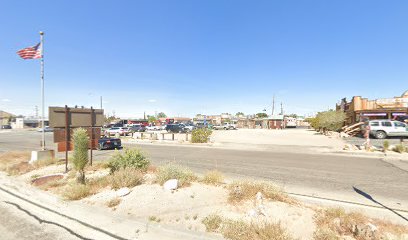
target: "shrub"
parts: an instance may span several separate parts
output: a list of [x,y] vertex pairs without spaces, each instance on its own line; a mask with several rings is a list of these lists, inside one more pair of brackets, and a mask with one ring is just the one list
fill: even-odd
[[115,198],[114,198],[107,202],[106,205],[110,208],[116,207],[117,206],[121,203],[121,199],[117,197]]
[[71,184],[66,187],[64,192],[63,193],[63,197],[68,200],[78,200],[86,197],[92,195],[91,189],[90,186],[82,184],[77,184]]
[[314,240],[340,240],[340,239],[335,232],[327,228],[320,228],[322,229],[318,229],[314,232],[313,237]]
[[406,152],[406,147],[402,144],[398,144],[398,146],[397,144],[393,150],[399,153],[403,153]]
[[292,238],[282,226],[278,223],[269,223],[253,224],[249,224],[241,220],[228,220],[223,223],[221,230],[222,235],[227,239],[234,240],[251,240],[255,239],[260,240],[268,240],[272,239],[277,240],[288,240]]
[[192,135],[191,142],[194,143],[207,143],[208,141],[208,137],[212,134],[212,130],[204,128],[200,128],[202,129],[196,129],[192,131]]
[[132,168],[124,168],[126,169],[121,169],[108,176],[109,182],[113,190],[114,189],[119,189],[125,187],[131,188],[132,187],[142,184],[143,180],[143,173],[139,170]]
[[328,110],[330,111],[319,112],[316,116],[316,117],[310,120],[311,125],[314,129],[319,130],[323,130],[324,132],[329,131],[340,131],[344,124],[344,119],[345,121],[346,116],[344,112],[338,111]]
[[131,168],[138,169],[144,171],[146,171],[149,166],[150,162],[148,159],[140,150],[136,149],[125,149],[123,153],[117,152],[116,153],[111,159],[108,164],[108,166],[110,169],[111,173],[113,173],[118,170],[121,169]]
[[74,169],[79,173],[77,180],[80,183],[85,184],[85,173],[84,169],[86,165],[88,162],[88,142],[89,138],[85,129],[81,128],[77,128],[79,129],[75,129],[73,135],[72,139],[74,144],[74,151],[72,160],[73,160]]
[[202,222],[205,225],[207,233],[208,232],[217,232],[220,228],[223,220],[221,216],[215,214],[211,214],[203,219]]
[[383,143],[383,148],[384,152],[387,151],[390,145],[388,140],[384,140]]
[[233,203],[239,203],[246,200],[254,199],[257,193],[260,192],[262,193],[264,197],[272,200],[289,203],[295,203],[295,200],[292,199],[279,188],[271,184],[266,182],[250,181],[242,181],[238,182],[234,182],[228,186],[229,192],[228,202]]
[[48,158],[50,159],[38,160],[33,163],[33,164],[35,168],[39,168],[51,165],[56,163],[57,162],[56,159],[52,158]]
[[168,164],[158,168],[157,173],[157,180],[160,185],[162,185],[168,180],[172,179],[176,179],[178,180],[181,187],[189,185],[192,181],[196,181],[197,177],[190,169],[183,167],[179,165],[169,164]]
[[203,180],[204,183],[212,185],[218,185],[224,182],[224,177],[221,172],[220,172],[216,170],[211,170],[213,171],[209,171],[204,175]]

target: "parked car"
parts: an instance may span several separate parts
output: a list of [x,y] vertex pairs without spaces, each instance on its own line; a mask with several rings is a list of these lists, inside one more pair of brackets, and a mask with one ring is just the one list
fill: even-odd
[[[44,131],[45,132],[53,132],[54,129],[48,126],[45,126]],[[42,132],[43,130],[43,128],[39,128],[38,130],[37,128],[37,132]]]
[[11,129],[13,128],[9,125],[1,125],[1,129]]
[[376,138],[381,139],[387,138],[389,136],[408,137],[408,128],[407,124],[399,121],[385,120],[372,120],[370,121],[369,122],[370,130],[370,134]]
[[113,127],[105,131],[105,135],[113,135],[117,133],[119,133],[119,135],[121,135],[125,136],[129,134],[130,133],[129,128],[125,127]]
[[140,132],[145,132],[146,128],[144,125],[138,124],[134,124],[136,125],[133,125],[129,128],[131,133]]
[[184,126],[185,125],[177,124],[169,124],[166,126],[166,130],[167,132],[176,133],[184,133],[188,131]]
[[221,125],[214,125],[212,128],[216,130],[222,130],[220,129],[229,130],[234,130],[236,129],[236,125],[234,124],[229,123],[225,123]]
[[194,130],[195,129],[197,129],[195,128],[197,127],[192,124],[179,124],[181,125],[188,131],[190,132]]
[[98,150],[113,149],[117,149],[122,148],[121,144],[121,140],[118,138],[100,138],[98,141]]

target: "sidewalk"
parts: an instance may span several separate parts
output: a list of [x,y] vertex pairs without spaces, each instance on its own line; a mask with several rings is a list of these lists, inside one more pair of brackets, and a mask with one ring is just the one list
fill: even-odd
[[126,239],[139,239],[152,240],[161,239],[165,240],[176,239],[222,239],[221,237],[215,236],[206,236],[201,233],[173,228],[168,226],[163,226],[157,223],[145,222],[127,217],[115,215],[111,210],[98,208],[90,205],[86,205],[76,202],[66,202],[53,195],[34,188],[30,186],[5,175],[4,173],[0,173],[0,198],[17,205],[24,209],[29,211],[31,215],[36,216],[49,221],[56,222],[61,225],[68,227],[79,235],[92,239],[117,239],[121,240]]

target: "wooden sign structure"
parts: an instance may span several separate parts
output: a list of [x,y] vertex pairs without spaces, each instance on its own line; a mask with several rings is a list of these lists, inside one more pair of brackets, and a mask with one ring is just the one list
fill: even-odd
[[101,127],[104,121],[104,113],[103,109],[83,108],[70,108],[66,105],[65,107],[49,107],[49,125],[54,128],[54,142],[58,144],[58,152],[62,152],[65,151],[65,167],[68,172],[68,151],[73,150],[73,145],[71,141],[71,136],[75,128],[82,128],[86,129],[90,140],[89,142],[90,156],[90,163],[92,166],[93,155],[92,150],[96,148],[99,139],[101,135]]

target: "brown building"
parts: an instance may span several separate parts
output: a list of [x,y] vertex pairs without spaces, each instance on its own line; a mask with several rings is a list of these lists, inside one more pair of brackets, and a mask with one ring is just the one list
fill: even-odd
[[354,96],[350,102],[347,102],[346,98],[343,98],[340,103],[336,105],[336,110],[342,111],[346,113],[346,117],[345,124],[348,125],[352,124],[368,119],[368,120],[375,119],[394,119],[400,116],[408,116],[408,90],[399,97],[383,99],[369,100],[360,96]]

